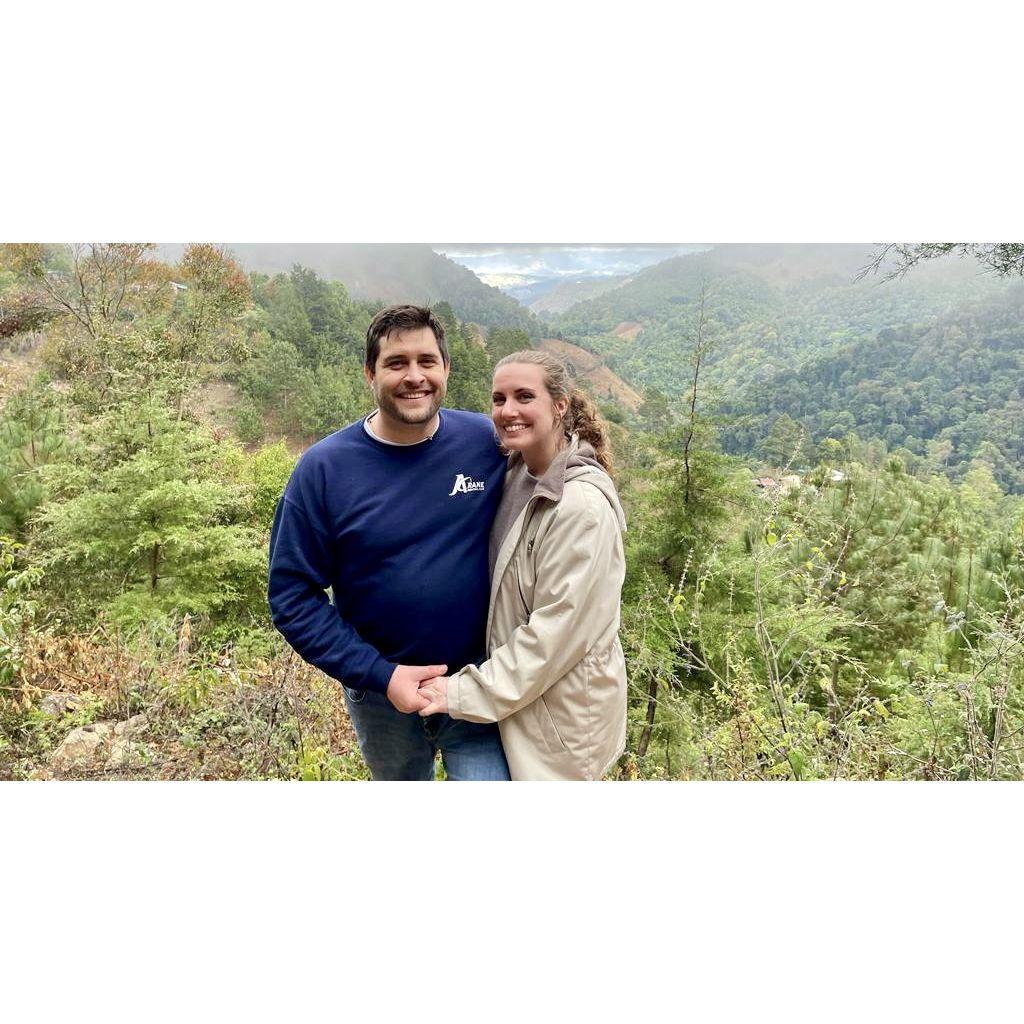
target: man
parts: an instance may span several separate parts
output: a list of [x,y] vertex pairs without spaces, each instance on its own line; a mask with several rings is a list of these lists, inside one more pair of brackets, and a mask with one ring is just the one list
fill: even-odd
[[450,367],[443,326],[428,308],[404,305],[379,311],[368,328],[364,373],[377,401],[377,411],[314,444],[299,460],[277,508],[271,536],[268,598],[274,623],[300,656],[341,682],[360,747],[375,780],[432,779],[438,749],[450,779],[509,779],[496,725],[457,721],[442,713],[422,718],[416,713],[429,702],[418,691],[420,681],[485,659],[484,638],[489,594],[488,537],[501,492],[505,467],[490,420],[479,414],[441,408]]

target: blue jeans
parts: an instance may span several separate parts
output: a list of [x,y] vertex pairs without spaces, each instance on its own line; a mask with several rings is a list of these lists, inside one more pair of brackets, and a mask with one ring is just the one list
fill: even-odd
[[468,722],[454,719],[445,714],[436,714],[424,718],[415,713],[406,714],[398,711],[382,693],[344,688],[346,705],[356,733],[361,752],[375,781],[429,781],[435,778],[435,754],[440,749],[447,778],[454,781],[510,781],[510,776],[497,725]]

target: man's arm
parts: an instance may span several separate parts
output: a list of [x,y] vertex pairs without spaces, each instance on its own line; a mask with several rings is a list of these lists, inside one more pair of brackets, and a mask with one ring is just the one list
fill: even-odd
[[428,702],[416,693],[419,681],[446,671],[446,666],[417,667],[397,665],[384,659],[374,647],[363,640],[352,626],[342,619],[329,601],[325,592],[330,583],[331,551],[329,541],[302,510],[285,496],[277,505],[271,536],[268,599],[274,625],[303,659],[351,688],[373,690],[386,694],[393,705],[403,712],[417,711]]

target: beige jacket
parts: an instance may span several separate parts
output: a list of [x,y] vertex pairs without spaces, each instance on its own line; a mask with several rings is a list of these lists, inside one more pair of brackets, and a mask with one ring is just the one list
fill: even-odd
[[[488,660],[479,667],[468,666],[449,678],[448,701],[450,716],[477,722],[498,722],[512,780],[599,779],[624,749],[626,732],[626,682],[624,657],[618,637],[621,586],[624,578],[623,513],[610,477],[579,459],[575,437],[537,484],[532,497],[513,524],[499,550],[492,581],[487,630]],[[509,475],[527,472],[519,455],[510,457]]]

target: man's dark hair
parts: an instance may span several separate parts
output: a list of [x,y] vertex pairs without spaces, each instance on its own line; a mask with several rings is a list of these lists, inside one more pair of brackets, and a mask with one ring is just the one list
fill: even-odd
[[379,354],[381,342],[395,331],[399,332],[428,327],[433,331],[444,365],[448,366],[450,360],[445,337],[445,330],[443,325],[430,308],[411,305],[398,305],[383,309],[375,315],[367,331],[365,363],[370,372],[374,372]]

